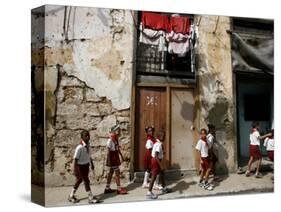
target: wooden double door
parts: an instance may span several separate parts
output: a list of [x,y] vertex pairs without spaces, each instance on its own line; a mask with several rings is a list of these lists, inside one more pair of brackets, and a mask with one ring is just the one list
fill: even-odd
[[166,136],[163,144],[165,153],[163,162],[166,168],[183,169],[192,169],[195,167],[193,149],[194,141],[194,137],[193,133],[190,129],[192,128],[194,120],[194,102],[193,91],[192,89],[188,89],[164,87],[136,87],[135,116],[135,162],[134,166],[136,171],[141,171],[144,167],[144,159],[146,138],[145,127],[152,124],[155,128],[155,138],[160,130],[165,131]]

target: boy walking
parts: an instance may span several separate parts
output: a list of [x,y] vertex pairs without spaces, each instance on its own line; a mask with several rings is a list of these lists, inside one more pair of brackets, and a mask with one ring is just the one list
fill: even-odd
[[209,175],[209,174],[211,170],[210,166],[209,153],[209,147],[207,139],[207,130],[205,129],[201,129],[200,132],[200,138],[195,148],[199,151],[200,157],[201,171],[200,175],[199,184],[198,185],[203,188],[210,191],[213,190],[213,185],[212,185],[208,183]]
[[81,133],[81,140],[78,146],[76,147],[74,155],[74,172],[76,177],[76,181],[68,198],[69,201],[75,203],[79,202],[80,201],[76,198],[75,194],[79,186],[82,182],[83,180],[85,187],[85,189],[88,194],[88,202],[91,203],[95,203],[99,201],[97,199],[93,197],[90,186],[89,173],[89,166],[91,166],[91,169],[94,170],[94,165],[91,158],[90,149],[89,145],[90,135],[88,131],[84,130]]

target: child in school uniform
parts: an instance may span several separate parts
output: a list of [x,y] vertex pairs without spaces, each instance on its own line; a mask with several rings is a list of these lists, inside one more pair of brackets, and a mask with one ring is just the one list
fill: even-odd
[[107,142],[107,147],[108,151],[106,164],[109,168],[109,172],[107,176],[107,182],[106,187],[104,191],[105,194],[115,192],[116,190],[111,189],[110,186],[111,181],[114,171],[115,173],[117,188],[117,194],[127,194],[127,190],[126,189],[121,187],[120,184],[120,171],[119,167],[121,163],[119,156],[120,155],[123,162],[125,160],[124,159],[119,147],[118,136],[119,138],[120,132],[120,125],[116,125],[111,128],[111,136],[109,140]]
[[76,181],[68,198],[69,201],[75,203],[79,202],[80,201],[76,198],[75,193],[82,182],[83,180],[85,187],[85,189],[88,194],[88,199],[89,203],[94,203],[98,202],[98,199],[94,198],[92,192],[91,192],[89,176],[89,166],[91,166],[91,169],[94,170],[94,165],[92,161],[91,156],[89,144],[90,136],[89,132],[85,130],[84,129],[81,133],[81,140],[78,146],[76,147],[74,155],[74,172],[76,177]]
[[210,166],[209,151],[209,145],[207,139],[207,130],[205,129],[201,129],[200,132],[200,138],[197,143],[196,147],[195,147],[198,151],[200,155],[200,159],[201,171],[200,175],[199,184],[198,185],[203,188],[210,191],[213,190],[213,185],[212,185],[208,183],[209,175],[209,174],[211,170]]
[[151,154],[153,147],[154,143],[155,145],[156,140],[154,137],[154,127],[152,126],[147,126],[145,129],[145,131],[147,135],[146,146],[145,144],[146,151],[144,157],[144,167],[145,171],[143,183],[142,187],[144,188],[148,188],[149,187],[149,183],[148,180],[151,170],[151,158],[152,158]]
[[257,164],[255,176],[257,178],[261,178],[262,176],[259,171],[260,169],[262,159],[262,155],[260,149],[260,141],[265,138],[272,135],[271,134],[271,133],[261,136],[259,132],[259,123],[257,122],[253,122],[252,125],[251,133],[250,134],[250,147],[249,145],[250,158],[248,162],[248,167],[246,172],[245,174],[248,178],[251,174],[251,169],[252,163],[256,160],[257,160]]
[[264,145],[267,151],[268,157],[273,163],[274,161],[274,129],[272,129],[271,133],[272,135],[265,138],[264,143]]
[[211,171],[213,175],[213,179],[215,180],[219,180],[219,179],[216,175],[216,164],[218,160],[218,158],[216,154],[215,154],[216,136],[216,130],[215,125],[209,124],[208,124],[208,130],[207,139],[209,147],[209,155],[210,165]]
[[147,198],[150,199],[157,199],[158,197],[157,195],[152,192],[153,187],[156,180],[157,176],[159,176],[161,182],[161,186],[160,191],[161,189],[161,194],[163,194],[167,193],[171,191],[167,186],[166,188],[164,173],[164,169],[161,163],[162,160],[164,156],[163,147],[162,141],[163,142],[165,137],[165,133],[162,131],[161,130],[158,134],[155,144],[154,143],[153,148],[151,154],[152,157],[151,162],[151,175],[152,173],[151,181],[149,185],[149,189],[147,193]]

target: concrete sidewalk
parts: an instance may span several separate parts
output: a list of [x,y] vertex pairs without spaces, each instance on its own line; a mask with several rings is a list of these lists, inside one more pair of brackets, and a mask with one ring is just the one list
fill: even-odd
[[[162,200],[180,198],[197,197],[221,195],[227,195],[251,193],[273,192],[274,186],[271,179],[273,173],[263,173],[263,178],[258,179],[253,176],[249,177],[245,177],[245,175],[231,174],[227,176],[223,176],[221,182],[215,182],[209,181],[216,186],[213,191],[208,191],[201,188],[197,185],[198,177],[190,177],[172,181],[168,181],[167,184],[172,190],[172,192],[164,195],[160,195],[157,199]],[[124,195],[108,194],[104,195],[103,191],[106,185],[102,184],[92,185],[91,187],[94,195],[100,197],[104,203],[132,202],[133,201],[152,201],[146,199],[147,189],[143,189],[140,183],[132,183],[125,185],[129,193],[130,194]],[[59,206],[63,206],[74,205],[73,203],[70,203],[66,200],[72,187],[56,187],[52,188],[46,188],[46,207]],[[81,201],[75,205],[80,205],[88,204],[86,193],[82,184],[77,192],[77,196]],[[38,186],[33,186],[32,189],[36,192]],[[116,188],[116,184],[112,184],[112,189]],[[159,191],[155,191],[155,193],[159,193]]]

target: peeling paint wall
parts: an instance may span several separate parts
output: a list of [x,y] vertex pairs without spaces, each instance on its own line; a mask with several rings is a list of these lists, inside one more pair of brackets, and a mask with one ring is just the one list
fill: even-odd
[[229,34],[225,31],[230,29],[230,17],[216,16],[196,16],[196,22],[200,23],[199,28],[199,44],[196,55],[198,79],[199,99],[199,106],[197,113],[199,124],[198,128],[207,128],[207,124],[211,123],[217,126],[217,135],[219,155],[219,163],[217,168],[219,172],[230,172],[236,170],[236,136],[234,130],[234,107],[233,84],[233,75],[231,63],[231,43]]
[[91,174],[91,180],[98,182],[104,181],[106,173],[105,160],[107,151],[106,146],[110,127],[118,122],[121,126],[121,135],[120,142],[122,151],[126,160],[121,166],[121,178],[129,181],[130,151],[130,106],[131,98],[134,25],[130,11],[92,8],[56,6],[46,5],[44,15],[32,14],[33,29],[38,28],[44,21],[45,33],[32,31],[32,65],[37,68],[44,68],[45,112],[45,186],[72,185],[75,181],[72,171],[74,150],[80,139],[80,133],[83,129],[90,130],[92,155],[95,165],[95,175]]

